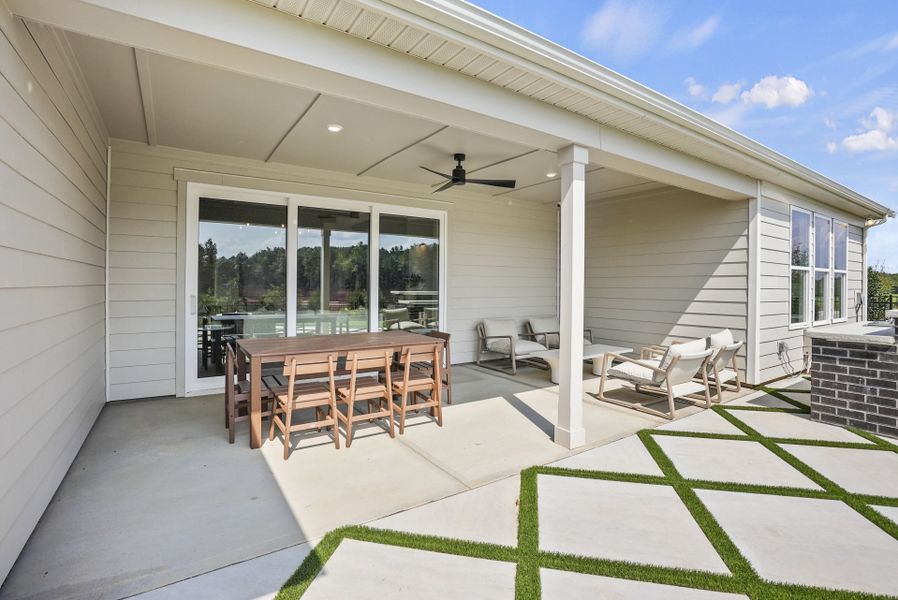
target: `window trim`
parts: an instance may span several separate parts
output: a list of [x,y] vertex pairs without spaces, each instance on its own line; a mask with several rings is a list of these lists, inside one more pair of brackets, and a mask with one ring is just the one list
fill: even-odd
[[[811,326],[812,318],[812,285],[814,266],[814,241],[813,236],[814,212],[793,205],[790,206],[789,237],[789,258],[788,299],[789,310],[788,314],[789,330],[805,329]],[[807,266],[797,266],[792,264],[794,243],[793,236],[793,221],[795,212],[807,215],[809,220],[808,231],[808,247],[809,253]],[[805,280],[805,321],[793,323],[791,302],[792,294],[792,271],[803,271],[808,274]]]
[[[847,223],[834,218],[832,220],[832,259],[831,264],[832,280],[830,294],[830,299],[832,306],[830,315],[832,323],[842,323],[848,320],[847,314],[848,270],[848,262],[850,230],[850,225]],[[835,234],[837,225],[845,227],[845,269],[836,269],[836,246],[835,242],[836,238]],[[842,282],[842,312],[843,316],[837,318],[834,314],[835,302],[835,276],[839,274],[843,275]]]
[[[812,326],[817,326],[830,324],[832,320],[832,314],[833,264],[833,219],[823,214],[814,212],[812,216],[811,239],[811,252],[810,263],[812,267],[811,286],[812,295],[810,301],[811,311],[809,315]],[[828,245],[827,258],[828,266],[824,268],[817,267],[817,219],[827,221],[826,234]],[[820,320],[815,320],[816,302],[816,278],[818,273],[823,273],[825,277],[824,302],[824,318]]]

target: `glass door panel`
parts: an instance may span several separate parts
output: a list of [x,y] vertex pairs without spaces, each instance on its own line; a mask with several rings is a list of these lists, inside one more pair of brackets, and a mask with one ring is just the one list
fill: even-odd
[[197,344],[197,378],[220,376],[224,373],[224,346],[239,338],[276,337],[286,335],[286,207],[281,206],[206,198],[199,198],[197,273]]
[[439,329],[440,235],[440,223],[438,219],[382,214],[379,223],[379,304],[381,329]]
[[297,300],[296,335],[329,334],[368,331],[368,309],[370,214],[361,212],[299,207],[298,212],[297,257]]

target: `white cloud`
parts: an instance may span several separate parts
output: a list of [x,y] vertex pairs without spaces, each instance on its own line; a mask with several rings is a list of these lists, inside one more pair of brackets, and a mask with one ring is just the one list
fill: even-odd
[[599,9],[588,18],[581,32],[581,41],[586,48],[608,51],[615,60],[632,60],[644,54],[656,44],[667,18],[666,13],[658,8],[641,2],[627,3],[620,0],[607,0]]
[[742,88],[742,83],[733,83],[731,84],[722,84],[717,90],[712,97],[713,102],[721,104],[727,104],[737,98]]
[[828,117],[824,117],[824,125],[829,129],[833,130],[837,129],[838,125],[836,121]]
[[826,145],[827,152],[831,155],[835,154],[837,150],[838,145],[834,142],[828,142]]
[[675,33],[670,43],[670,48],[678,50],[683,49],[689,50],[697,48],[702,45],[716,33],[720,23],[720,18],[716,16],[711,16],[702,22],[690,28],[683,29]]
[[774,76],[767,76],[762,79],[749,90],[742,93],[741,97],[744,102],[752,104],[763,104],[769,109],[781,106],[790,106],[795,107],[804,104],[813,94],[811,88],[803,81],[791,76],[780,77]]
[[848,52],[848,55],[852,58],[858,58],[871,53],[876,52],[886,53],[898,49],[898,32],[893,32],[888,34],[878,37]]
[[851,152],[862,152],[877,151],[898,150],[898,137],[890,135],[898,122],[898,112],[893,112],[877,106],[870,114],[868,118],[861,121],[868,130],[842,139],[842,147]]
[[684,81],[687,87],[688,92],[690,96],[698,98],[704,96],[706,89],[705,85],[700,84],[696,81],[694,77],[687,77]]

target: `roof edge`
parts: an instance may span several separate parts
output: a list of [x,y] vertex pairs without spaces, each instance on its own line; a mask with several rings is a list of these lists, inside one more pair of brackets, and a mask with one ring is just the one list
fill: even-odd
[[432,28],[447,27],[447,20],[454,31],[558,74],[632,106],[636,113],[649,113],[675,126],[684,127],[712,143],[723,146],[801,180],[825,192],[839,197],[879,216],[895,217],[895,211],[748,137],[654,90],[511,22],[463,0],[364,0],[360,2],[376,10],[386,5],[414,16],[419,27],[425,23]]

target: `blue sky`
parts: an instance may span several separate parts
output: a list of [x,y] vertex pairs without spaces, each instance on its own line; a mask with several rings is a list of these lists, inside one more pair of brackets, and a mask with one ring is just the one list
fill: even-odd
[[[474,0],[480,6],[679,101],[877,201],[898,211],[898,3],[892,0],[839,2],[828,0],[806,1],[703,1],[675,2],[659,0]],[[870,230],[869,262],[881,264],[890,272],[898,272],[898,219]]]

